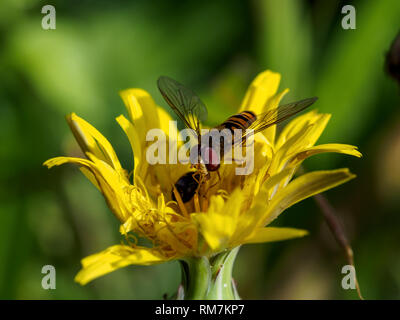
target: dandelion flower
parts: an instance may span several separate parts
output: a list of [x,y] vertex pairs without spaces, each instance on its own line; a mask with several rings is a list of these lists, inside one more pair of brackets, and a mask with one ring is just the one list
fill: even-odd
[[[158,106],[147,92],[141,89],[127,89],[120,93],[128,112],[129,119],[122,115],[116,119],[129,139],[134,159],[134,167],[132,176],[122,167],[112,146],[104,136],[87,122],[73,113],[67,117],[68,123],[86,158],[58,157],[47,160],[44,164],[49,168],[67,163],[75,164],[103,195],[109,208],[120,222],[120,233],[125,240],[124,244],[117,244],[83,259],[82,268],[74,279],[83,285],[101,276],[128,265],[151,265],[173,260],[181,261],[183,276],[183,287],[178,298],[193,299],[232,299],[238,297],[231,275],[233,262],[240,246],[244,244],[280,241],[304,236],[308,231],[291,228],[280,228],[267,226],[286,209],[302,200],[346,182],[355,177],[348,169],[309,172],[294,178],[296,171],[305,159],[319,153],[334,152],[360,157],[356,147],[344,144],[331,144],[315,145],[331,116],[311,111],[290,121],[278,136],[275,124],[254,136],[254,169],[252,173],[242,176],[235,175],[235,164],[221,164],[220,179],[215,178],[206,182],[211,186],[201,198],[196,196],[186,203],[172,201],[171,190],[178,179],[190,170],[189,164],[160,164],[150,165],[146,160],[146,150],[150,147],[145,135],[151,129],[158,128],[164,131],[168,141],[180,145],[177,131],[168,124],[172,119],[164,109]],[[258,75],[251,84],[244,98],[239,111],[249,110],[257,114],[276,108],[288,89],[277,92],[281,75],[267,70]],[[150,240],[151,246],[137,245],[136,236]]]

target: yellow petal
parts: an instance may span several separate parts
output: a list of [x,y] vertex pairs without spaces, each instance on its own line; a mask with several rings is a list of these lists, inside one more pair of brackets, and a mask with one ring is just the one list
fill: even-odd
[[81,260],[82,268],[76,276],[74,280],[82,285],[84,285],[97,278],[120,268],[130,265],[150,265],[160,263],[168,260],[159,255],[157,251],[144,247],[137,247],[133,248],[125,245],[114,245],[101,252],[91,255]]
[[143,150],[144,146],[143,141],[141,141],[137,130],[133,124],[127,119],[122,115],[116,118],[116,119],[119,124],[124,131],[128,138],[130,143],[134,159],[134,178],[139,174],[142,179],[146,174],[146,170],[147,164]]
[[244,241],[244,243],[257,243],[270,242],[286,240],[304,236],[309,233],[305,230],[290,228],[265,227],[264,227],[262,228],[258,228],[248,237]]
[[344,183],[354,178],[356,176],[347,169],[336,169],[338,170],[321,171],[317,171],[305,174],[289,183],[286,187],[279,190],[274,196],[268,206],[265,218],[262,221],[260,227],[268,224],[278,216],[283,211],[289,207],[302,200]]
[[306,158],[312,155],[325,152],[336,152],[358,156],[361,154],[352,147],[347,146],[349,145],[331,144],[327,144],[320,148],[318,147],[313,147],[325,128],[330,118],[330,114],[319,114],[315,111],[311,111],[291,121],[284,129],[280,135],[275,147],[276,153],[269,170],[269,174],[275,174],[288,166],[290,161],[292,161],[291,166],[297,165]]
[[129,216],[130,210],[130,206],[129,197],[126,192],[126,188],[130,186],[130,182],[124,177],[122,177],[106,163],[101,160],[97,159],[93,154],[88,153],[88,157],[92,160],[93,164],[92,168],[94,168],[93,172],[108,205],[118,219],[123,223],[124,223]]
[[281,149],[277,152],[276,157],[270,167],[270,173],[279,172],[282,168],[282,167],[295,169],[307,158],[317,154],[333,152],[337,153],[350,155],[358,157],[363,155],[358,151],[356,146],[349,145],[345,144],[324,144],[300,150],[293,153],[287,154],[284,149]]
[[74,112],[67,117],[68,123],[74,135],[84,154],[88,152],[92,153],[98,158],[106,162],[107,163],[119,172],[123,172],[119,161],[115,152],[113,148],[107,139],[95,128],[87,122],[78,116]]
[[[268,178],[262,185],[262,189],[256,192],[252,202],[251,208],[240,216],[239,227],[236,231],[234,237],[235,235],[236,240],[243,241],[250,235],[251,235],[256,225],[258,225],[265,215],[266,209],[272,194],[275,192],[278,186],[282,181],[287,179],[292,173],[293,169],[286,169],[281,172],[273,176]],[[249,196],[245,196],[245,199],[249,198]]]
[[227,248],[234,239],[233,237],[240,221],[239,217],[241,210],[243,199],[243,195],[240,188],[236,188],[225,203],[221,196],[211,196],[209,210],[205,213],[196,213],[191,215],[192,219],[198,223],[200,227],[201,233],[211,249],[217,251]]
[[298,162],[303,160],[313,155],[324,153],[332,152],[350,155],[358,157],[361,157],[362,155],[357,149],[357,147],[355,146],[344,144],[322,144],[324,145],[320,145],[309,148],[298,153],[293,156],[291,156],[292,160],[290,161],[296,161],[295,162],[297,166]]
[[[266,112],[273,109],[278,108],[279,105],[281,100],[289,91],[289,89],[286,89],[281,92],[276,94],[268,100],[267,104],[264,108],[263,112]],[[262,131],[263,135],[272,143],[276,142],[275,141],[276,129],[277,125],[273,125]]]
[[105,162],[96,158],[94,155],[88,152],[87,154],[90,160],[80,158],[68,157],[58,157],[47,160],[44,164],[49,168],[67,163],[75,164],[81,167],[83,167],[90,171],[96,181],[96,185],[103,194],[108,205],[117,218],[123,223],[127,218],[129,213],[129,209],[127,206],[129,203],[126,198],[126,194],[124,188],[129,185],[129,182],[110,166]]
[[[262,186],[263,190],[267,191],[267,199],[270,200],[277,190],[278,186],[284,181],[285,181],[290,177],[292,176],[294,172],[294,168],[287,168],[268,178],[267,179]],[[257,195],[256,202],[262,201],[261,202],[261,203],[266,200],[262,198],[264,196],[262,195]]]
[[120,95],[128,111],[129,115],[131,121],[137,129],[140,139],[140,141],[144,142],[148,130],[155,128],[160,128],[160,123],[157,108],[155,103],[149,93],[142,89],[130,88],[132,89],[127,89],[120,92]]
[[241,106],[240,111],[248,110],[252,111],[256,114],[259,114],[263,112],[268,100],[274,96],[278,89],[281,77],[280,73],[276,73],[269,70],[267,70],[257,75],[257,76],[252,82],[249,87],[243,100]]
[[[170,143],[175,144],[177,149],[184,142],[178,141],[178,131],[176,126],[170,125],[171,117],[165,110],[155,105],[148,93],[142,90],[136,89],[129,89],[121,92],[121,95],[125,102],[131,116],[132,122],[122,116],[117,117],[117,121],[125,132],[129,139],[134,157],[134,177],[140,177],[152,195],[157,196],[161,190],[170,192],[171,187],[179,177],[174,180],[170,177],[177,175],[175,173],[186,172],[188,166],[183,167],[179,164],[175,165],[161,164],[150,165],[146,159],[146,152],[147,148],[151,142],[146,142],[146,137],[148,130],[155,128],[160,129],[165,133],[166,141],[166,160],[169,161],[169,148],[174,151],[173,147]],[[175,160],[171,159],[172,163]]]
[[[331,116],[330,114],[319,114],[315,111],[311,111],[295,118],[285,126],[277,141],[276,146],[277,149],[285,147],[286,148],[290,148],[294,146],[299,147],[310,147],[314,145],[324,130]],[[300,139],[294,140],[292,138],[299,135],[301,131],[306,131],[307,135],[300,137]],[[286,143],[292,139],[292,143],[290,144]]]
[[170,139],[175,140],[179,139],[178,138],[178,131],[176,127],[170,126],[170,121],[172,121],[173,120],[168,112],[166,111],[162,108],[157,106],[156,108],[157,112],[157,117],[158,115],[160,125],[159,128],[163,131],[165,132],[166,136],[170,137]]
[[43,165],[48,167],[49,169],[55,166],[58,166],[67,163],[71,163],[87,167],[89,168],[91,165],[91,161],[87,160],[89,159],[70,157],[57,157],[46,160],[43,164]]
[[309,126],[304,126],[299,130],[292,136],[288,137],[284,144],[277,148],[271,163],[267,172],[271,175],[278,173],[286,167],[289,156],[290,156],[304,150],[309,144],[306,138],[308,134],[312,129],[312,125],[307,125]]
[[[287,89],[278,94],[277,93],[281,77],[280,73],[277,73],[267,70],[257,75],[257,76],[251,83],[242,102],[239,112],[249,110],[253,112],[257,115],[277,107],[280,101],[289,90]],[[275,138],[276,125],[266,128],[263,133],[268,140],[273,143]]]

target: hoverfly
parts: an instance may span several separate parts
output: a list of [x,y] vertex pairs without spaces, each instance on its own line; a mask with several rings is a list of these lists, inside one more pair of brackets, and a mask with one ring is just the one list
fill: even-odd
[[[201,144],[202,140],[200,130],[201,123],[205,122],[208,114],[206,106],[201,100],[193,91],[176,81],[166,76],[161,76],[158,80],[157,84],[162,96],[178,117],[182,120],[186,127],[192,130],[196,135],[198,142],[193,148],[197,148],[199,158],[195,165],[191,160],[192,166],[196,166],[197,171],[190,171],[179,178],[174,187],[179,194],[184,203],[190,201],[198,190],[202,183],[209,178],[210,172],[217,171],[220,166],[220,161],[227,151],[227,148],[219,148],[219,152],[208,145]],[[244,111],[238,114],[233,115],[221,124],[214,128],[218,130],[229,129],[232,133],[236,129],[241,129],[243,133],[242,138],[238,141],[232,141],[232,143],[243,142],[250,135],[258,133],[271,126],[285,120],[313,104],[317,99],[317,97],[313,97],[280,106],[263,114],[257,115],[250,111]],[[172,191],[172,200],[177,201],[173,191]]]

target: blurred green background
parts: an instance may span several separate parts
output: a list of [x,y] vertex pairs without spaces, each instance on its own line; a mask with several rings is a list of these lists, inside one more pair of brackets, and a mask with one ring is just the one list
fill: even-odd
[[[124,166],[131,169],[132,157],[128,141],[114,118],[125,111],[117,91],[131,86],[147,89],[159,104],[166,106],[156,88],[156,79],[163,74],[175,78],[193,88],[208,104],[210,125],[223,120],[236,110],[247,86],[256,74],[268,68],[282,73],[281,89],[287,87],[291,89],[285,101],[317,95],[319,99],[315,106],[319,111],[331,113],[332,119],[319,142],[337,142],[358,145],[364,157],[360,159],[331,154],[317,156],[304,163],[308,170],[347,167],[358,175],[356,179],[325,194],[337,210],[354,250],[357,273],[363,294],[368,299],[400,299],[400,112],[399,87],[384,71],[385,55],[400,28],[400,1],[215,1],[70,1],[2,0],[0,6],[0,180],[0,299],[159,299],[165,293],[172,294],[179,284],[180,270],[177,262],[149,267],[128,267],[103,277],[84,287],[73,282],[82,258],[119,242],[118,224],[99,193],[75,167],[65,166],[48,171],[41,164],[52,156],[76,154],[77,146],[64,119],[66,113],[75,112],[94,125],[112,142]],[[234,271],[240,294],[245,299],[357,299],[355,291],[341,289],[341,267],[347,263],[342,251],[334,240],[315,202],[309,199],[293,207],[279,218],[278,225],[308,229],[311,234],[303,239],[271,244],[250,245],[241,249]],[[41,267],[48,264],[55,265],[57,274],[57,290],[44,290],[41,286]],[[57,30],[43,30],[41,9],[44,4],[54,4],[57,14]],[[341,9],[347,3],[356,7],[356,30],[343,30]]]

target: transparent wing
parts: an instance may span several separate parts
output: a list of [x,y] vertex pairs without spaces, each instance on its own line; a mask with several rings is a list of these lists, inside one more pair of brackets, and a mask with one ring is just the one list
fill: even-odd
[[162,95],[168,104],[187,127],[196,131],[199,138],[200,136],[200,123],[206,121],[208,115],[207,108],[198,96],[193,91],[176,81],[166,76],[162,76],[157,80],[158,87]]
[[[306,99],[291,103],[282,105],[274,109],[268,111],[257,116],[257,118],[249,127],[243,134],[242,141],[248,138],[249,135],[257,133],[262,131],[271,126],[281,122],[285,120],[302,111],[313,104],[318,98],[316,97]],[[253,130],[252,133],[248,131]]]

